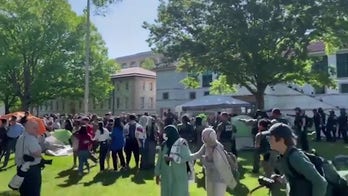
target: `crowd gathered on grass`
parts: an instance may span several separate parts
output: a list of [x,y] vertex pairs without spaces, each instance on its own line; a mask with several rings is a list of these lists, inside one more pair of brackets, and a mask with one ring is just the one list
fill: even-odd
[[[37,136],[38,123],[30,120],[28,111],[23,117],[14,116],[0,119],[0,160],[2,164],[2,171],[7,169],[10,158],[11,152],[15,152],[15,160],[18,171],[15,177],[22,177],[18,188],[21,195],[40,195],[41,183],[41,176],[40,169],[44,164],[40,163],[42,153],[45,149],[45,138],[58,129],[68,130],[71,134],[69,141],[72,148],[72,168],[82,177],[88,174],[93,166],[99,166],[99,173],[122,173],[133,169],[138,172],[145,171],[153,171],[155,183],[159,185],[161,190],[159,194],[163,196],[184,196],[189,195],[189,181],[195,181],[196,175],[195,171],[204,175],[204,187],[208,196],[222,196],[239,186],[244,165],[237,160],[241,149],[237,147],[238,137],[238,127],[233,124],[231,119],[237,115],[224,112],[177,116],[169,110],[161,116],[147,114],[122,114],[118,116],[108,113],[101,117],[95,114],[84,115],[74,114],[51,114],[42,116],[46,131],[44,134]],[[344,177],[339,176],[334,164],[319,156],[321,152],[315,152],[309,143],[337,142],[348,143],[348,122],[345,110],[341,109],[338,117],[333,110],[326,114],[321,108],[313,109],[313,116],[309,117],[302,108],[295,108],[295,115],[290,115],[294,121],[288,121],[277,107],[268,112],[257,111],[248,118],[241,118],[237,119],[250,127],[250,136],[253,142],[252,150],[252,174],[260,175],[259,182],[261,187],[267,187],[272,195],[284,195],[284,190],[290,195],[345,195],[347,190],[347,183]],[[27,139],[33,137],[37,139],[38,145],[26,144]],[[29,162],[23,159],[23,155],[29,155],[35,158]],[[28,170],[23,171],[24,163],[28,163]],[[38,172],[33,172],[36,165],[40,165]],[[35,150],[40,150],[39,156],[33,155]],[[134,169],[129,165],[134,157]],[[314,141],[309,141],[311,133]],[[343,150],[337,154],[344,154]],[[17,179],[13,178],[11,183]]]

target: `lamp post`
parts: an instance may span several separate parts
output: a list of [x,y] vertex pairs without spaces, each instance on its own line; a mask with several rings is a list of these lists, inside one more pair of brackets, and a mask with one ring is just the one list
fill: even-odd
[[89,99],[89,71],[90,47],[90,0],[87,0],[86,21],[86,35],[85,39],[86,43],[85,66],[85,83],[84,100],[84,113],[87,114],[88,114]]

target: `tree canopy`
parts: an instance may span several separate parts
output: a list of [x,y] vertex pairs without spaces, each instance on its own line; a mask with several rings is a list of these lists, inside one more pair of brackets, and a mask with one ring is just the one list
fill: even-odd
[[246,87],[255,97],[257,101],[257,107],[262,109],[264,105],[264,91],[268,85],[290,82],[332,85],[333,83],[328,74],[313,74],[311,67],[315,61],[320,60],[309,57],[308,46],[313,42],[321,41],[325,43],[328,52],[332,52],[332,49],[341,47],[342,40],[346,39],[347,17],[348,2],[343,0],[310,0],[306,1],[300,0],[170,0],[162,1],[158,9],[158,17],[154,24],[144,23],[144,27],[150,31],[149,44],[153,49],[174,61],[179,61],[180,68],[187,71],[199,73],[209,70],[226,76],[226,84],[231,85],[235,84]]
[[[10,1],[4,0],[0,0],[0,55],[0,80],[6,84],[11,91],[5,92],[19,98],[21,102],[23,110],[43,104],[45,101],[60,97],[67,97],[74,98],[83,96],[84,60],[84,52],[85,44],[84,40],[85,32],[85,17],[75,15],[67,1],[63,0],[48,1],[44,0],[36,0],[26,1],[16,0]],[[114,63],[108,59],[106,45],[94,27],[91,36],[91,86],[92,96],[99,98],[103,98],[108,95],[112,87],[110,83],[110,73],[114,72],[116,67]]]

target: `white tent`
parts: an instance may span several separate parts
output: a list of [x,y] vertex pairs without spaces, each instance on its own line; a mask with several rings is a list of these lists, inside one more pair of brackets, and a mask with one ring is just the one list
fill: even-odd
[[175,110],[177,111],[175,112],[190,111],[202,111],[214,109],[230,108],[241,107],[246,107],[251,106],[251,104],[247,102],[237,99],[234,98],[230,96],[220,95],[209,95],[207,96],[203,96],[188,102],[181,105],[176,106]]

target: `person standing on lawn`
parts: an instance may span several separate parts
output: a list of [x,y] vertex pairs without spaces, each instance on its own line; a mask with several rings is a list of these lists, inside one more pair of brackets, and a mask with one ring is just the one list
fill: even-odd
[[78,143],[78,149],[77,153],[79,162],[78,171],[79,171],[79,175],[83,175],[83,167],[85,164],[89,173],[90,168],[89,166],[88,159],[90,156],[90,149],[92,145],[92,141],[93,143],[91,136],[88,134],[86,125],[84,125],[80,127],[80,128],[77,135]]
[[119,158],[122,168],[125,168],[126,165],[123,153],[123,149],[125,142],[123,132],[123,124],[121,118],[117,117],[114,120],[114,124],[113,129],[111,135],[111,144],[110,148],[112,153],[112,159],[113,163],[114,171],[117,171],[117,154]]
[[136,166],[137,170],[139,167],[140,153],[142,149],[144,144],[144,140],[146,139],[146,134],[144,129],[140,124],[136,122],[136,116],[132,114],[130,115],[129,116],[129,121],[124,127],[124,134],[126,138],[126,141],[124,150],[126,155],[126,167],[129,168],[129,164],[131,159],[131,154],[133,153],[135,161]]
[[189,173],[192,174],[193,168],[189,166],[190,155],[191,153],[189,149],[188,144],[185,139],[181,138],[176,127],[172,125],[164,127],[164,140],[165,140],[162,144],[161,150],[158,155],[158,159],[155,168],[155,172],[156,184],[160,184],[161,190],[161,196],[189,196],[188,185],[189,177]]
[[40,196],[42,179],[41,172],[41,167],[40,163],[42,158],[41,157],[42,149],[39,143],[38,134],[39,127],[38,123],[31,119],[28,119],[25,125],[25,130],[23,134],[19,137],[17,143],[16,142],[15,161],[18,169],[24,162],[24,155],[32,156],[35,160],[30,163],[30,167],[27,172],[23,182],[19,189],[20,195],[23,196]]
[[93,137],[93,141],[97,141],[98,142],[100,147],[99,152],[99,159],[100,171],[104,171],[105,167],[105,161],[107,153],[109,149],[109,142],[111,138],[110,137],[110,132],[105,128],[104,127],[103,121],[99,121],[98,124],[98,131],[97,129],[94,139]]
[[272,149],[280,153],[279,161],[284,174],[283,176],[278,175],[274,175],[273,178],[277,182],[282,183],[289,182],[290,188],[289,196],[325,196],[328,184],[324,177],[322,177],[315,167],[306,155],[300,150],[296,148],[296,136],[293,131],[288,125],[281,123],[277,123],[272,125],[269,130],[262,134],[270,136],[270,145]]
[[231,171],[231,169],[226,156],[224,152],[224,148],[222,144],[218,142],[216,133],[214,129],[210,128],[205,128],[202,133],[202,137],[201,139],[204,144],[201,146],[200,150],[190,156],[192,159],[196,159],[200,158],[204,167],[205,175],[205,187],[207,192],[207,196],[225,196],[227,185],[233,190],[237,184],[237,183]]

